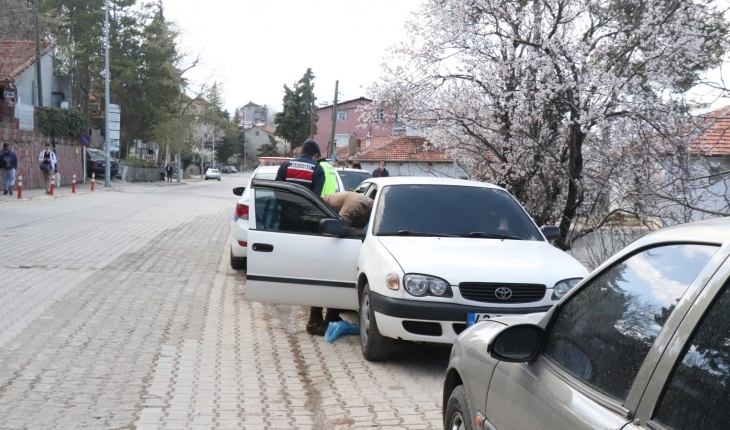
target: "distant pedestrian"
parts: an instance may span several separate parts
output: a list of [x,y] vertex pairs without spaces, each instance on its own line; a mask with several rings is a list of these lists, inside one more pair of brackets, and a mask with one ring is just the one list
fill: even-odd
[[54,176],[53,174],[56,167],[57,158],[54,152],[52,151],[50,143],[45,143],[45,150],[41,151],[38,159],[40,168],[43,174],[45,187],[46,187],[46,193],[49,194],[50,192],[51,181],[53,180]]
[[12,188],[15,182],[15,175],[18,161],[17,156],[14,152],[10,150],[10,143],[4,143],[2,152],[0,150],[0,170],[2,170],[4,191],[2,195],[12,195]]
[[160,178],[161,181],[165,181],[166,169],[164,164],[160,164],[159,170]]
[[172,177],[173,169],[171,165],[169,164],[168,164],[165,169],[167,174],[167,182],[172,182]]
[[351,168],[354,169],[362,169],[362,167],[360,163],[356,161],[352,163]]
[[385,161],[380,161],[378,169],[374,170],[372,176],[377,178],[382,177],[389,177],[389,171],[385,169],[386,163]]

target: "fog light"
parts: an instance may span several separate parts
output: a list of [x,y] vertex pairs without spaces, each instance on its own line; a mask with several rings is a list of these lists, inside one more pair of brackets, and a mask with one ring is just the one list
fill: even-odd
[[399,276],[396,274],[390,274],[386,276],[386,285],[389,289],[394,290],[398,290],[399,288]]

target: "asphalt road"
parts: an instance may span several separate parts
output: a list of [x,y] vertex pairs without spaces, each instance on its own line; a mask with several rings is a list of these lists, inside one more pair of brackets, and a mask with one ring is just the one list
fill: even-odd
[[[264,305],[245,301],[245,273],[231,270],[227,242],[235,201],[230,188],[246,184],[247,175],[224,175],[222,181],[200,181],[180,185],[132,184],[111,191],[0,204],[0,429],[95,428],[246,428],[250,429],[287,428],[336,429],[361,428],[441,428],[441,384],[450,349],[402,342],[396,345],[394,357],[386,363],[370,363],[361,358],[358,336],[343,337],[331,345],[304,332],[306,311],[298,307]],[[344,316],[356,322],[355,313]]]

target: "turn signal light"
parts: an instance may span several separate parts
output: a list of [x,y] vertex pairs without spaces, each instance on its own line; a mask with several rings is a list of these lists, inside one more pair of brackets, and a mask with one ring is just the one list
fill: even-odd
[[248,206],[243,204],[237,203],[236,208],[236,216],[241,219],[248,220],[249,218],[249,208]]

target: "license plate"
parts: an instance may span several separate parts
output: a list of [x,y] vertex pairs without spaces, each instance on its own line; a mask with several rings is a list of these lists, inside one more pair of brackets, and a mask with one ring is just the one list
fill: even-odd
[[481,313],[467,313],[467,326],[471,326],[479,322],[487,320],[492,318],[501,317],[502,315],[491,314]]

